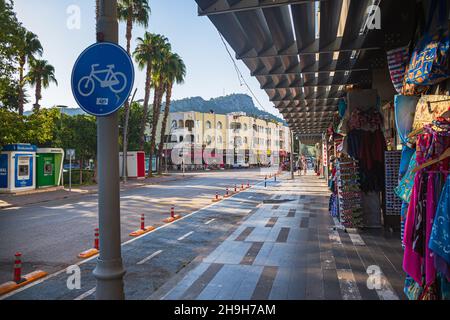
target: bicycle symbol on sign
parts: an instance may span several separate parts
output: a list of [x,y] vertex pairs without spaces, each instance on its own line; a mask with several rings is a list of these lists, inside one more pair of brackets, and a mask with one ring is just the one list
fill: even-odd
[[[107,65],[107,68],[102,70],[96,70],[94,69],[100,65],[98,64],[92,64],[91,67],[91,72],[88,76],[82,77],[78,83],[78,91],[82,96],[87,97],[91,95],[94,92],[96,85],[95,79],[100,83],[101,88],[109,88],[113,93],[118,94],[122,92],[126,88],[127,82],[126,76],[120,72],[114,72],[115,64]],[[99,76],[102,74],[107,74],[103,80]]]

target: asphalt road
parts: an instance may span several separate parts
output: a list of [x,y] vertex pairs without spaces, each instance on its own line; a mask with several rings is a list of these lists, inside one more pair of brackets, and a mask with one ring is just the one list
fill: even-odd
[[[97,226],[97,195],[87,195],[76,199],[67,199],[26,206],[0,210],[0,283],[11,280],[14,254],[18,250],[23,254],[23,274],[39,269],[52,273],[79,261],[77,257],[78,253],[92,247],[94,230]],[[226,187],[233,188],[235,184],[245,184],[249,181],[252,184],[263,179],[265,173],[258,170],[230,170],[232,171],[209,172],[196,173],[187,179],[163,183],[158,185],[149,185],[121,192],[121,234],[122,242],[129,240],[129,233],[139,228],[141,213],[145,214],[146,224],[157,227],[163,224],[162,220],[169,216],[171,206],[175,205],[175,213],[185,215],[204,207],[210,204],[216,192],[223,195]]]

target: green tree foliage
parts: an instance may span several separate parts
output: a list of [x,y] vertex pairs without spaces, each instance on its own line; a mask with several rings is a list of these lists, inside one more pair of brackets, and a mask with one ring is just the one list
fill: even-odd
[[[143,116],[144,118],[144,113],[143,106],[137,102],[133,102],[130,107],[129,122],[128,120],[129,125],[128,136],[128,150],[136,151],[139,150],[140,142],[140,126]],[[125,120],[125,109],[121,108],[119,112],[119,124],[123,127]],[[146,122],[150,122],[152,118],[152,114],[148,112]],[[123,142],[123,132],[121,132],[120,141],[121,147]]]
[[13,2],[10,0],[0,0],[0,107],[7,108],[14,110],[18,108],[18,80],[15,74],[18,67],[18,62],[16,58],[17,53],[17,49],[19,42],[18,37],[21,27],[13,10]]
[[75,149],[77,159],[94,159],[96,155],[97,141],[97,126],[95,117],[88,115],[82,115],[70,116],[63,114],[59,125],[58,134],[58,147],[65,149]]

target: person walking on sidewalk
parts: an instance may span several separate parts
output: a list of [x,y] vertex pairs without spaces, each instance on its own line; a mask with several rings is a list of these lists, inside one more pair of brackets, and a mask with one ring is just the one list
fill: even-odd
[[297,162],[298,174],[300,177],[303,170],[303,163],[301,158],[299,158]]
[[306,159],[304,155],[302,155],[301,159],[302,167],[304,171],[304,175],[308,174],[307,173],[307,164]]

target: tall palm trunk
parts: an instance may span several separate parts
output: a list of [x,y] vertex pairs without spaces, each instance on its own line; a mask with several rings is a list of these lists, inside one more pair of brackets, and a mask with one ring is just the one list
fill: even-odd
[[[159,146],[158,151],[159,159],[159,163],[162,164],[162,156],[164,144],[165,133],[167,125],[168,118],[170,110],[170,105],[172,89],[172,85],[170,82],[167,86],[166,97],[166,101],[164,113],[161,130]],[[158,172],[161,174],[162,172],[162,168],[160,164]],[[165,158],[166,164],[168,160],[167,154]]]
[[42,82],[40,78],[39,77],[36,81],[35,96],[36,101],[33,107],[35,109],[32,111],[36,112],[40,110],[40,108],[39,101],[40,101],[42,97],[41,93],[42,87]]
[[150,154],[149,153],[150,159],[150,165],[149,174],[150,178],[153,175],[152,170],[152,159],[154,154],[156,143],[156,135],[157,125],[159,121],[160,109],[163,92],[163,82],[160,80],[155,90],[153,109],[152,130],[151,133]]
[[[122,165],[123,182],[126,183],[128,174],[127,167],[127,159],[128,137],[128,126],[130,114],[130,103],[128,99],[125,102],[124,107],[125,117],[123,131],[123,167]],[[127,52],[131,57],[131,47],[132,29],[133,25],[132,20],[132,7],[130,6],[128,10],[127,29],[126,33],[127,47]]]
[[26,61],[24,57],[20,57],[19,62],[19,77],[18,96],[18,109],[19,115],[23,115],[24,109],[24,70]]
[[139,144],[140,148],[140,150],[144,150],[145,136],[146,120],[148,116],[148,105],[150,96],[151,82],[151,73],[152,71],[151,62],[148,62],[146,75],[145,94],[144,99],[143,114],[143,118],[141,119],[140,138]]

